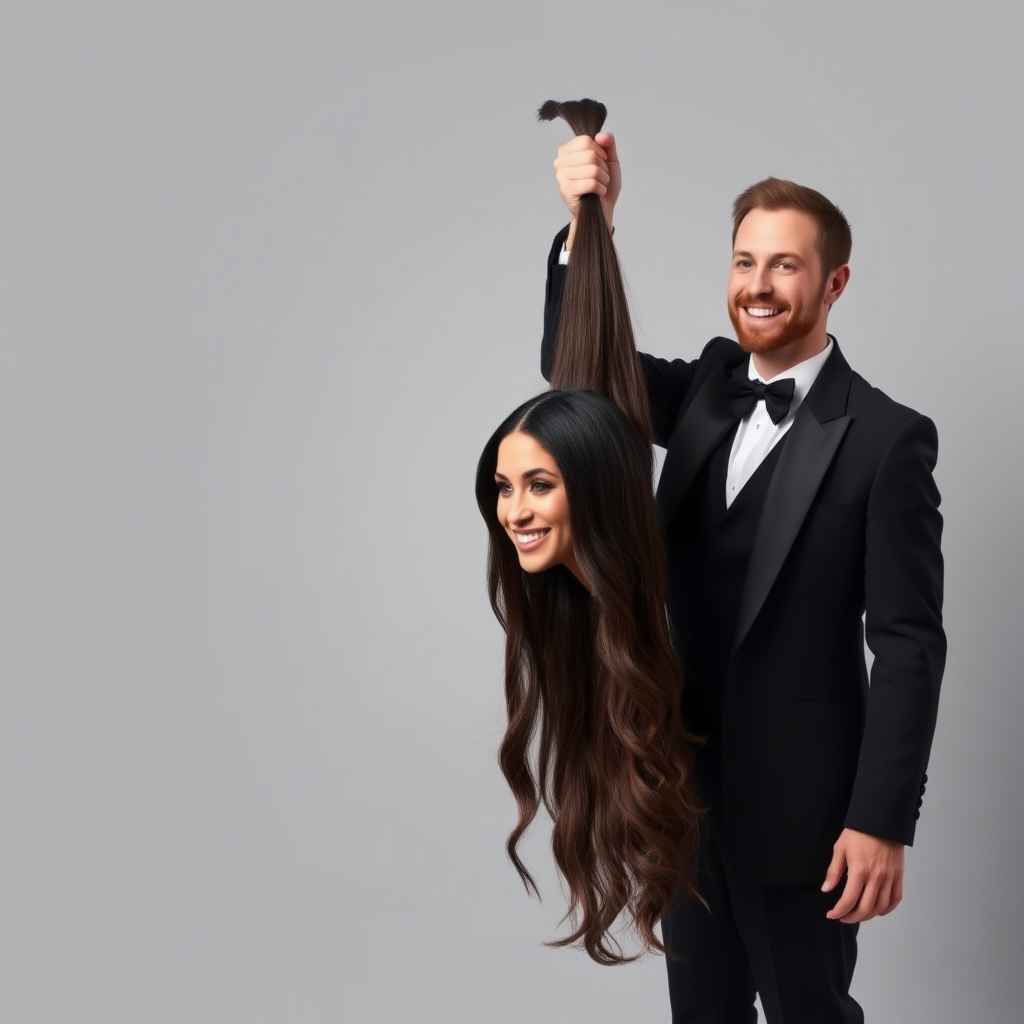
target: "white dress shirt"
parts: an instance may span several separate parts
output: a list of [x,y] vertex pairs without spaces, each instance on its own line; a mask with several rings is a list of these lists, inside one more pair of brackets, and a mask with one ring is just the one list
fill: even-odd
[[788,414],[775,425],[768,414],[764,400],[759,400],[739,423],[733,442],[729,459],[726,486],[726,507],[730,506],[742,488],[749,480],[765,458],[792,426],[797,411],[833,348],[833,341],[830,335],[828,343],[822,351],[768,380],[761,378],[757,373],[751,356],[748,361],[748,378],[768,384],[778,380],[792,378],[794,382],[793,398]]

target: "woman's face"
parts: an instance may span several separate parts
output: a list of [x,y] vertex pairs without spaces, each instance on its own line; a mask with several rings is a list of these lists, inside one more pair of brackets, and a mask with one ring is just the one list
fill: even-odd
[[559,563],[565,565],[586,585],[576,563],[573,547],[568,496],[557,464],[552,456],[531,436],[517,431],[506,436],[499,444],[495,478],[497,486],[497,513],[499,521],[516,547],[521,567],[529,573],[539,572]]

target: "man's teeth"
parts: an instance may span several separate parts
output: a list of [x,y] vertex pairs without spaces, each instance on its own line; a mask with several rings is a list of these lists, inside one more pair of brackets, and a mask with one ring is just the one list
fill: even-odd
[[781,310],[775,309],[770,309],[755,307],[747,307],[747,312],[754,316],[765,317],[777,314]]
[[528,533],[517,533],[516,536],[520,543],[529,543],[545,535],[549,531],[545,530]]

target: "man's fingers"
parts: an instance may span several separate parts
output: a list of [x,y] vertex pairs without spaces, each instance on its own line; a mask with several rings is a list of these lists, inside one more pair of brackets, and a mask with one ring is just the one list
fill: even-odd
[[573,182],[563,188],[563,192],[576,198],[580,197],[587,194],[594,194],[601,197],[607,194],[607,187],[599,182],[583,183],[585,187],[579,187],[579,183]]
[[903,881],[901,875],[895,879],[889,893],[889,900],[887,905],[884,909],[880,911],[880,915],[886,915],[892,912],[902,902],[903,896]]
[[888,912],[891,903],[892,889],[892,879],[887,876],[879,887],[875,896],[871,917],[880,916]]
[[607,170],[597,166],[581,166],[579,167],[568,167],[559,171],[558,177],[572,181],[590,181],[595,180],[606,186],[610,183],[610,175]]
[[558,150],[559,154],[565,154],[580,150],[591,149],[597,145],[595,140],[588,136],[584,135],[579,135],[572,138],[560,146]]
[[595,141],[604,151],[606,161],[610,163],[617,163],[618,159],[615,139],[613,133],[602,132],[595,135]]
[[848,924],[859,923],[892,911],[903,898],[904,850],[902,844],[872,836],[849,829],[844,829],[834,847],[833,857],[821,891],[828,892],[838,884],[839,873],[844,866],[847,872],[847,880],[842,895],[825,917]]
[[899,905],[901,901],[901,898],[891,898],[887,907],[879,912],[879,916],[884,916],[889,914],[895,910]]
[[588,151],[579,152],[557,157],[553,164],[557,174],[569,173],[586,174],[603,174],[610,177],[607,161],[598,153]]
[[592,193],[602,197],[607,194],[608,188],[606,184],[590,178],[560,178],[558,184],[563,197],[576,199],[583,195]]
[[556,180],[563,198],[574,211],[579,197],[588,194],[594,194],[603,199],[608,194],[611,178],[607,170],[593,163],[587,162],[582,164],[575,164],[559,167],[556,173]]
[[864,884],[862,876],[850,874],[847,878],[846,884],[842,894],[832,910],[827,912],[826,917],[833,920],[843,920],[853,911],[862,895]]
[[844,871],[846,867],[846,861],[845,854],[842,849],[837,846],[834,850],[833,857],[826,872],[825,879],[821,889],[824,892],[832,891],[840,882]]
[[904,895],[903,884],[903,874],[901,870],[893,886],[893,897],[897,903],[902,901]]
[[602,160],[607,160],[607,153],[606,149],[588,136],[577,136],[558,148],[556,162],[562,161],[569,162],[596,158]]
[[621,174],[613,135],[609,133],[597,133],[596,137],[577,136],[559,147],[554,164],[556,180],[563,200],[570,211],[573,219],[566,245],[570,250],[574,237],[581,196],[594,193],[601,201],[601,207],[608,230],[612,230],[613,210],[621,188]]
[[611,176],[607,168],[593,153],[576,154],[564,160],[560,158],[555,161],[556,179],[562,192],[575,196],[592,192],[604,196],[611,181]]
[[839,919],[845,924],[861,923],[869,920],[878,915],[883,904],[888,902],[888,882],[882,887],[877,880],[869,878],[854,909]]

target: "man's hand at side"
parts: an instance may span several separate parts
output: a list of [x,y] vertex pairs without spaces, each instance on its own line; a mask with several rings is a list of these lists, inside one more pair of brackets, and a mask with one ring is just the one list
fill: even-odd
[[822,889],[823,893],[831,891],[841,882],[845,871],[847,879],[842,895],[827,917],[848,924],[859,923],[891,912],[902,901],[905,847],[902,843],[873,836],[847,828],[841,834],[834,846],[834,852]]
[[591,193],[598,194],[609,232],[613,224],[613,212],[621,187],[621,173],[613,134],[600,132],[593,139],[587,136],[577,136],[559,148],[554,164],[560,192],[573,217],[566,248],[571,250],[575,229],[580,196]]

